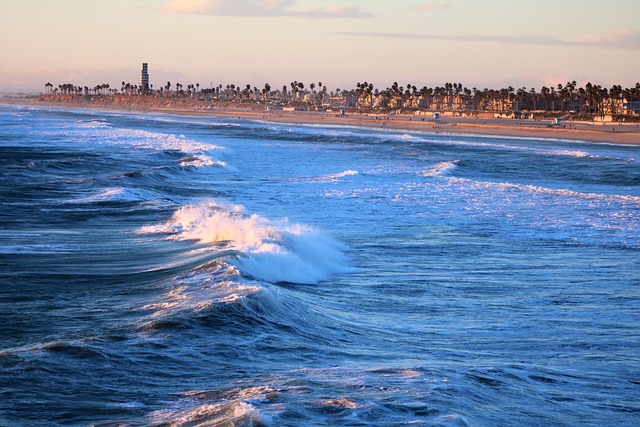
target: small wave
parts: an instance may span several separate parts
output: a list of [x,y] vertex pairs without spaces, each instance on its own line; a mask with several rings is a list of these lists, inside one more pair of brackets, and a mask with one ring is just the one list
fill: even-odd
[[[220,149],[222,147],[212,144],[193,140],[184,136],[138,129],[118,128],[111,127],[108,123],[89,121],[66,130],[65,134],[79,142],[86,143],[93,143],[103,145],[111,145],[132,147],[140,149],[163,150],[172,150],[189,153],[207,151]],[[54,135],[59,135],[60,131],[55,131],[45,130],[40,133],[45,136]]]
[[77,342],[62,342],[64,341],[50,343],[43,345],[42,349],[46,350],[53,353],[80,358],[88,358],[103,357],[102,353],[96,349],[88,345],[81,340]]
[[91,120],[79,120],[78,125],[79,128],[104,129],[109,128],[110,126],[108,122],[104,119],[93,119]]
[[581,158],[593,158],[598,157],[588,153],[584,151],[576,150],[552,150],[534,149],[530,150],[537,152],[535,153],[550,155],[565,156]]
[[307,176],[299,177],[292,180],[298,182],[338,182],[342,178],[359,175],[359,172],[354,170],[349,170],[334,174],[330,174],[318,176]]
[[133,409],[137,409],[144,408],[146,405],[144,403],[137,401],[130,401],[128,402],[116,403],[109,405],[116,408]]
[[151,421],[150,425],[155,426],[230,426],[269,425],[269,417],[264,416],[252,405],[239,400],[233,402],[218,404],[205,404],[184,410],[164,410],[156,411],[150,414]]
[[[458,146],[500,150],[521,151],[536,154],[555,156],[573,157],[582,158],[596,158],[600,157],[583,150],[578,150],[551,148],[535,147],[528,145],[514,145],[497,142],[483,142],[468,140],[452,139],[441,140],[431,139],[430,142],[446,145],[451,145]],[[474,138],[484,140],[521,140],[529,141],[532,138],[520,138],[508,137],[492,136],[474,135]]]
[[184,206],[174,213],[173,218],[164,224],[144,227],[138,231],[143,234],[151,233],[170,234],[173,239],[190,240],[221,245],[226,249],[238,250],[241,255],[229,261],[249,275],[273,283],[283,282],[300,283],[317,283],[326,279],[333,274],[349,271],[345,254],[346,247],[321,231],[301,224],[292,224],[287,220],[271,221],[256,214],[248,215],[242,206],[214,203]]
[[234,388],[226,390],[194,390],[183,393],[184,398],[173,403],[172,407],[152,412],[148,416],[151,421],[150,426],[163,426],[167,425],[178,426],[251,426],[258,425],[265,426],[273,424],[272,416],[257,409],[253,404],[268,402],[280,396],[280,391],[267,386],[244,388]]
[[163,198],[160,194],[152,191],[132,188],[120,187],[109,187],[93,195],[72,200],[75,203],[89,203],[112,202],[130,202],[156,200]]
[[153,310],[152,321],[144,326],[143,329],[153,328],[154,320],[179,311],[194,312],[203,312],[218,304],[231,304],[253,294],[264,291],[261,287],[238,283],[234,280],[238,274],[234,267],[220,263],[216,265],[205,269],[197,269],[174,278],[170,283],[170,287],[158,302],[152,302],[140,308],[144,310]]
[[397,135],[393,138],[399,141],[422,141],[425,139],[423,138],[415,135],[407,134],[399,134],[401,135]]
[[457,167],[458,160],[448,162],[441,162],[436,164],[430,168],[425,170],[418,173],[418,175],[425,177],[437,177],[447,175],[453,170]]
[[199,168],[209,166],[215,166],[224,168],[228,166],[226,162],[215,160],[209,156],[202,154],[197,154],[199,155],[186,156],[181,159],[180,166],[183,167],[190,167]]
[[343,177],[348,176],[358,175],[358,172],[353,170],[348,170],[332,176],[335,178],[339,178]]
[[360,408],[359,404],[348,398],[344,397],[338,397],[340,398],[335,398],[323,400],[318,402],[314,403],[314,405],[324,407],[342,408],[349,409],[355,409]]
[[640,205],[640,197],[637,196],[593,193],[586,193],[565,189],[555,189],[531,185],[510,183],[492,182],[477,182],[462,178],[451,178],[449,182],[470,185],[479,188],[495,188],[503,190],[516,190],[530,192],[532,193],[574,198],[600,200],[636,204]]

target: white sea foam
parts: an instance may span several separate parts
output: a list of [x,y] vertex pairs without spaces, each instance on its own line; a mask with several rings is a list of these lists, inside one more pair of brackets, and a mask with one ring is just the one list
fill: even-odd
[[85,121],[87,120],[82,120],[76,125],[80,128],[87,128],[100,129],[109,128],[110,126],[106,121],[105,119],[93,119],[91,120]]
[[463,184],[466,186],[472,186],[478,188],[495,188],[503,191],[512,190],[524,191],[539,194],[550,195],[583,199],[587,199],[635,204],[640,205],[640,197],[636,196],[624,195],[592,193],[584,193],[576,191],[564,189],[555,189],[532,185],[510,183],[492,182],[473,181],[462,178],[451,178],[449,182]]
[[[239,273],[234,266],[219,263],[210,267],[194,270],[178,276],[171,281],[171,285],[160,301],[152,302],[140,308],[144,310],[153,310],[149,324],[153,324],[154,319],[173,313],[184,310],[191,312],[207,310],[216,305],[233,303],[242,299],[249,295],[267,291],[262,287],[237,283],[235,279]],[[264,297],[268,300],[268,296]]]
[[334,178],[339,178],[343,177],[348,176],[358,175],[358,172],[353,170],[349,170],[333,175]]
[[[166,133],[154,132],[138,129],[114,128],[110,125],[102,121],[89,121],[69,128],[64,133],[75,141],[83,143],[90,143],[102,145],[118,145],[143,149],[164,150],[172,150],[191,153],[196,152],[220,149],[220,147],[213,144],[192,140],[183,135],[177,135]],[[40,133],[44,135],[60,135],[60,131],[51,131],[47,130]]]
[[330,181],[337,181],[343,178],[351,176],[354,176],[359,174],[359,172],[354,170],[349,170],[335,174],[324,175],[320,177],[317,181],[325,182]]
[[305,225],[291,223],[286,219],[271,221],[256,214],[248,215],[242,206],[211,202],[213,203],[185,206],[179,209],[168,222],[155,226],[140,228],[139,233],[160,233],[169,234],[180,240],[194,240],[204,243],[218,243],[226,249],[234,249],[242,255],[229,261],[246,274],[269,282],[316,283],[325,280],[332,274],[349,271],[347,260],[345,253],[346,247],[325,233]]
[[256,425],[267,426],[273,424],[273,416],[282,411],[281,405],[273,405],[265,410],[258,410],[254,404],[269,402],[280,396],[280,391],[267,385],[244,388],[236,388],[225,390],[193,390],[182,393],[182,398],[172,404],[169,408],[152,412],[147,416],[152,420],[151,425],[202,426],[252,426]]
[[180,167],[192,167],[199,168],[207,166],[228,167],[227,163],[221,161],[215,160],[209,156],[204,154],[198,154],[193,156],[189,156],[181,159]]
[[121,187],[108,187],[95,194],[73,200],[74,203],[86,203],[109,202],[123,202],[148,201],[162,199],[162,195],[156,192],[149,190],[131,188]]
[[236,426],[245,425],[249,426],[258,424],[261,425],[268,425],[270,421],[269,417],[262,416],[260,412],[252,405],[239,400],[230,402],[219,404],[207,404],[201,405],[185,410],[166,410],[156,411],[150,414],[151,425],[199,426]]
[[76,199],[74,202],[79,203],[90,203],[112,201],[120,200],[124,198],[126,190],[122,187],[112,187],[102,190],[95,194],[89,196]]
[[[500,150],[521,151],[535,154],[584,158],[597,158],[598,156],[589,153],[583,150],[557,149],[552,148],[534,147],[527,145],[512,145],[495,142],[481,142],[466,140],[448,139],[450,140],[443,140],[433,141],[442,144],[481,148],[496,150]],[[494,139],[501,139],[500,137],[490,136],[475,136],[475,138]],[[518,138],[509,138],[513,140]]]
[[453,170],[457,167],[458,160],[448,162],[440,162],[427,169],[423,170],[417,174],[424,177],[437,177],[447,175]]

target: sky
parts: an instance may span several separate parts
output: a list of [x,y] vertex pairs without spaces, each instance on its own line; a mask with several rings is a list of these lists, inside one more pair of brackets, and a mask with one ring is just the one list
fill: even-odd
[[94,87],[105,82],[118,89],[123,81],[138,85],[142,62],[149,63],[150,82],[157,88],[168,83],[199,84],[200,88],[231,84],[263,88],[265,83],[276,89],[295,81],[308,84],[322,82],[330,90],[350,88],[365,80],[381,90],[394,84],[435,87],[450,81],[471,88],[533,87],[554,86],[575,80],[581,87],[588,82],[606,87],[616,84],[632,88],[640,79],[640,0],[0,0],[0,92],[43,91],[46,82]]

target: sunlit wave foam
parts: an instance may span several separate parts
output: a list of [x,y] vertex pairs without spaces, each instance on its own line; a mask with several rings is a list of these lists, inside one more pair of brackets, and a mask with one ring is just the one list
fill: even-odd
[[182,311],[194,312],[205,311],[219,304],[228,304],[236,302],[249,295],[262,291],[261,287],[237,283],[234,279],[238,274],[234,267],[219,263],[210,267],[191,271],[173,278],[169,283],[169,288],[163,296],[161,300],[147,304],[140,309],[147,310],[152,310],[151,323],[145,327],[152,327],[153,320]]
[[333,274],[350,271],[345,253],[346,247],[325,233],[305,225],[290,223],[287,219],[272,221],[255,214],[248,215],[242,206],[224,204],[212,202],[207,204],[190,205],[180,208],[169,221],[163,224],[140,228],[139,233],[159,233],[170,234],[174,239],[188,240],[222,245],[222,249],[232,249],[240,252],[240,256],[229,260],[243,272],[251,276],[273,283],[283,282],[300,283],[317,283],[326,279]]
[[[178,426],[254,426],[258,425],[263,426],[272,425],[273,421],[271,414],[258,410],[254,404],[268,402],[279,396],[279,391],[267,386],[261,387],[237,388],[226,390],[195,390],[183,393],[183,398],[173,403],[172,407],[150,413],[148,417],[152,426],[163,426],[167,425]],[[279,405],[275,405],[276,412],[278,412]],[[274,412],[274,408],[270,408],[270,412]]]
[[188,409],[166,410],[156,411],[150,415],[152,426],[230,426],[242,426],[265,425],[269,424],[268,417],[264,417],[260,413],[253,405],[238,400],[229,403],[213,404],[207,404],[201,405]]

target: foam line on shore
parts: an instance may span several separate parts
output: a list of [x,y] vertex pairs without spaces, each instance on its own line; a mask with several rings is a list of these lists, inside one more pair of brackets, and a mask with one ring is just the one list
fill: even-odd
[[89,101],[82,97],[56,100],[39,97],[25,97],[23,98],[0,98],[0,103],[27,106],[37,106],[79,109],[96,109],[110,111],[173,114],[268,121],[272,123],[351,126],[366,128],[402,130],[444,134],[501,136],[518,138],[551,139],[630,145],[640,145],[640,125],[635,124],[619,125],[601,125],[577,123],[567,128],[551,125],[550,121],[541,121],[506,119],[484,119],[445,117],[437,121],[420,119],[412,115],[395,115],[385,119],[361,113],[355,113],[344,116],[333,113],[304,111],[288,112],[280,110],[266,111],[264,106],[254,106],[242,108],[218,105],[213,109],[205,108],[209,105],[203,101],[183,99],[179,104],[173,103],[167,104],[167,100],[160,98],[150,98],[143,102],[137,97],[129,102],[111,102],[107,99]]

